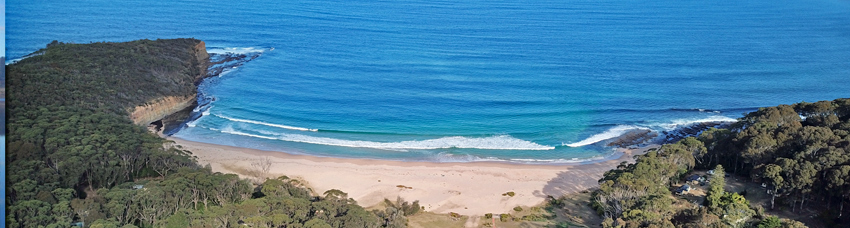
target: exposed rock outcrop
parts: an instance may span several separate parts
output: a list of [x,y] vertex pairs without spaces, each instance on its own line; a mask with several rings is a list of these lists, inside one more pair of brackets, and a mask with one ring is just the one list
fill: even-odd
[[195,79],[195,84],[196,84],[205,77],[207,76],[207,68],[211,65],[210,60],[210,55],[207,53],[204,41],[200,41],[193,49],[195,57],[196,57],[193,61],[193,67],[199,71],[194,75]]
[[623,148],[627,148],[627,147],[644,143],[649,141],[658,136],[658,134],[650,130],[646,129],[637,129],[628,132],[619,137],[615,138],[608,143],[607,146],[615,146]]
[[169,115],[194,106],[196,103],[196,96],[192,95],[193,96],[181,97],[173,96],[161,98],[151,101],[146,105],[136,107],[130,114],[130,118],[135,124],[143,126],[162,119]]
[[662,132],[666,137],[662,143],[674,143],[678,141],[691,136],[695,137],[704,131],[710,128],[729,128],[733,122],[721,121],[713,121],[711,122],[707,122],[697,123],[685,126],[680,127],[672,131],[666,132]]

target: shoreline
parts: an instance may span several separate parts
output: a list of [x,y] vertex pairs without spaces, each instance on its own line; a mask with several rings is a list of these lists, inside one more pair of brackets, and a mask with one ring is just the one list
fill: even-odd
[[[237,147],[190,141],[173,137],[164,137],[191,152],[201,166],[209,164],[214,172],[233,173],[245,178],[255,178],[256,175],[249,175],[255,168],[250,164],[268,158],[271,164],[267,177],[273,178],[284,175],[299,180],[318,194],[331,189],[338,189],[345,192],[362,206],[369,207],[382,203],[384,198],[392,200],[401,197],[410,202],[418,200],[426,211],[441,213],[454,212],[463,215],[480,216],[486,213],[507,213],[517,206],[535,206],[543,203],[548,195],[555,196],[578,192],[598,186],[597,180],[608,170],[613,169],[623,161],[634,162],[633,155],[640,154],[659,145],[651,145],[635,149],[617,149],[621,157],[591,163],[529,164],[484,161],[443,163],[419,161],[400,161],[354,158],[323,157]],[[516,192],[514,197],[501,195],[508,192]]]

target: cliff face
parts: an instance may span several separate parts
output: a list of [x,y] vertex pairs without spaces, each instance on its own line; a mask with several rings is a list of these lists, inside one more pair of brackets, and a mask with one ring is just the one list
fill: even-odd
[[[145,105],[137,106],[130,111],[130,119],[137,125],[147,125],[154,122],[181,111],[195,107],[196,103],[196,91],[190,95],[184,96],[164,96],[148,101]],[[191,68],[190,73],[197,83],[206,76],[209,64],[209,55],[206,51],[205,42],[199,41],[191,50],[194,57],[191,61]]]
[[204,41],[200,41],[197,45],[194,46],[193,50],[195,58],[192,65],[197,69],[198,74],[194,75],[196,84],[207,75],[207,70],[210,65],[210,57],[206,50],[205,43]]
[[147,125],[151,123],[162,119],[169,115],[194,106],[196,103],[196,96],[181,97],[175,96],[164,97],[151,101],[148,105],[138,106],[130,113],[130,118],[136,125]]

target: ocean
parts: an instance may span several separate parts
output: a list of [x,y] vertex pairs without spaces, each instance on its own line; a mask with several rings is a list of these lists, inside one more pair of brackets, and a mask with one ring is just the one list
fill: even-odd
[[606,142],[635,129],[651,130],[661,135],[689,124],[714,121],[731,121],[759,107],[850,97],[850,2],[842,0],[658,1],[611,0],[451,1],[243,1],[220,3],[205,1],[6,1],[6,52],[11,62],[41,48],[53,40],[80,43],[190,37],[203,40],[212,54],[240,53],[261,55],[252,61],[202,82],[199,91],[209,101],[195,111],[204,115],[189,122],[172,136],[201,142],[321,156],[445,162],[498,161],[525,163],[575,163],[617,156]]

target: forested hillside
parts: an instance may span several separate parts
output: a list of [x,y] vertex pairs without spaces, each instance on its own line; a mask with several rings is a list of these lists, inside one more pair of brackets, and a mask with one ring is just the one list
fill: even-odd
[[[729,129],[710,129],[700,134],[698,138],[690,137],[673,144],[664,145],[656,151],[638,156],[635,164],[624,164],[614,170],[608,171],[600,182],[600,189],[594,193],[593,205],[606,220],[602,225],[609,227],[803,227],[802,223],[790,220],[782,220],[765,214],[786,211],[798,211],[809,208],[820,211],[819,220],[827,226],[840,227],[848,222],[845,205],[850,199],[850,99],[839,99],[832,101],[826,101],[762,108],[743,117]],[[673,206],[691,204],[673,196],[671,192],[685,182],[685,175],[696,169],[706,170],[714,167],[715,174],[710,177],[710,185],[703,204],[685,208]],[[770,190],[771,199],[769,205],[751,205],[743,195],[725,190],[724,170],[745,177],[746,181],[765,184],[765,190]]]
[[205,75],[208,57],[201,41],[193,39],[143,40],[121,43],[68,44],[53,42],[26,59],[8,66],[8,117],[7,138],[6,227],[68,227],[74,224],[92,227],[232,227],[242,224],[260,227],[404,227],[406,213],[415,213],[410,204],[399,202],[383,211],[369,212],[358,206],[341,191],[333,190],[320,196],[286,177],[269,180],[257,187],[233,174],[214,173],[198,165],[188,151],[173,147],[163,139],[132,123],[128,116],[131,109],[164,96],[192,96],[196,92],[195,83]]

